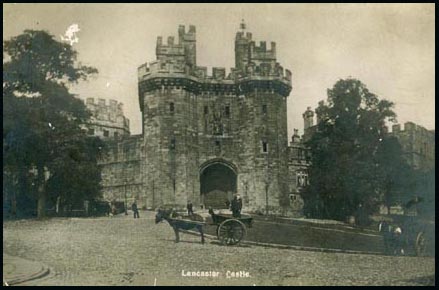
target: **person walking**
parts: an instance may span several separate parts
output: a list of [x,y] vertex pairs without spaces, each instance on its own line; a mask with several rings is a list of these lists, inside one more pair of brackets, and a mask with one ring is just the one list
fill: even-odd
[[132,209],[134,214],[134,218],[139,218],[139,213],[136,201],[134,201],[132,205]]

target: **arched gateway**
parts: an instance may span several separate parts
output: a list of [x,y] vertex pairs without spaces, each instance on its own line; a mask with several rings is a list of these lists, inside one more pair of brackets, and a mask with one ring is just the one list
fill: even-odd
[[234,165],[222,160],[215,160],[205,163],[200,169],[200,184],[201,202],[206,208],[210,207],[217,209],[227,208],[227,201],[231,201],[233,194],[237,192],[237,177],[236,168]]

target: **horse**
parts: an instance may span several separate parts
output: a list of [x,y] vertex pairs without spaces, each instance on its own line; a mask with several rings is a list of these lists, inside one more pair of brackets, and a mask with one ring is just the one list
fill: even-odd
[[[157,224],[165,220],[166,220],[173,229],[176,237],[175,241],[177,244],[180,240],[179,235],[179,230],[190,230],[195,228],[201,235],[201,242],[203,245],[205,241],[203,229],[204,223],[198,221],[190,220],[186,220],[174,218],[173,214],[174,214],[173,210],[167,210],[159,209],[155,217],[155,223]],[[197,215],[193,215],[194,220]]]

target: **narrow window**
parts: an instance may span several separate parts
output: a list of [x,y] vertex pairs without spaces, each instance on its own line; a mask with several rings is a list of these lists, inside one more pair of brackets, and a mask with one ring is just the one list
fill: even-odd
[[176,146],[176,142],[175,138],[173,138],[171,139],[170,148],[172,150],[174,150]]
[[104,137],[109,137],[109,131],[107,130],[103,130],[103,133]]
[[204,106],[204,114],[207,115],[208,113],[208,106]]
[[169,109],[172,114],[174,111],[174,104],[172,101],[169,105]]
[[297,179],[297,184],[296,182],[297,187],[303,187],[310,184],[309,183],[308,173],[303,171],[298,171],[296,175]]
[[94,129],[90,128],[88,131],[89,136],[90,135],[94,135],[95,133]]
[[262,151],[265,153],[269,152],[268,151],[268,145],[266,141],[263,141],[262,144]]
[[114,132],[114,136],[116,139],[119,135],[118,132]]
[[268,105],[264,104],[262,106],[262,114],[265,114],[263,115],[267,114],[267,106]]
[[221,141],[217,140],[216,139],[215,144],[218,148],[220,146],[220,142]]
[[225,106],[225,115],[228,119],[230,116],[230,106]]

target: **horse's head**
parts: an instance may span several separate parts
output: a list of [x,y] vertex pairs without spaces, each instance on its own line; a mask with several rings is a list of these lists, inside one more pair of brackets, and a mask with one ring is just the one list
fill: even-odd
[[162,209],[158,209],[157,213],[155,217],[155,223],[158,224],[158,223],[163,221],[168,215],[166,211]]

